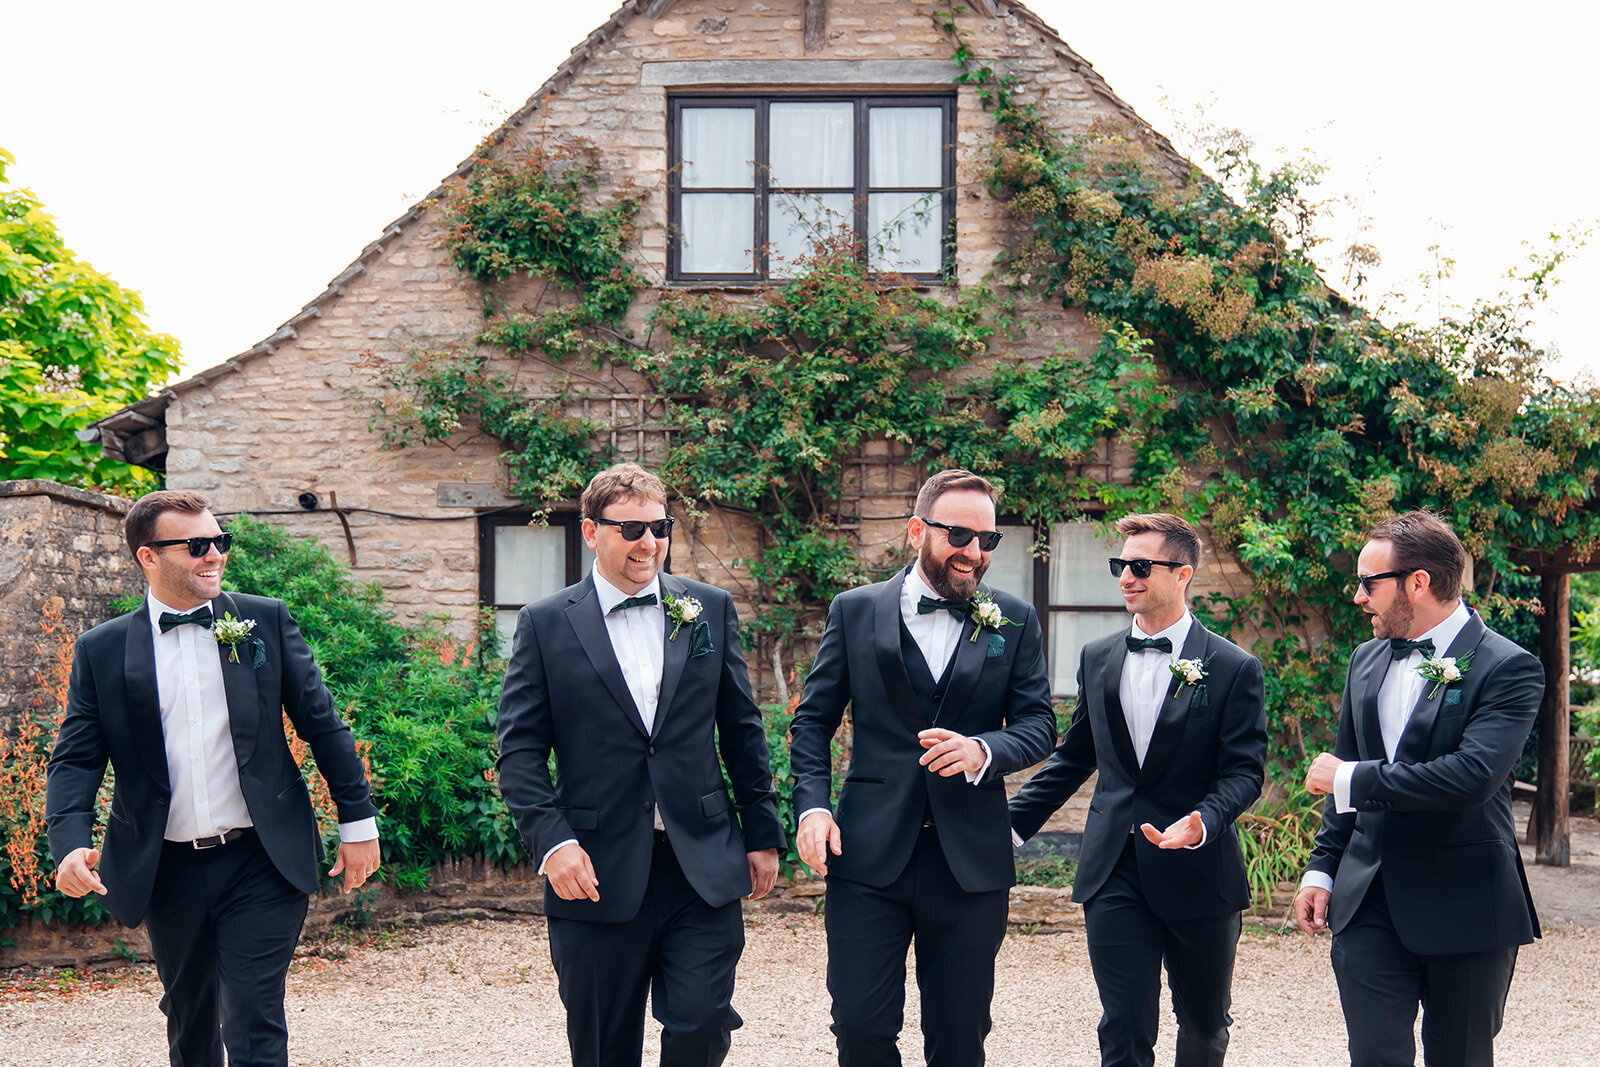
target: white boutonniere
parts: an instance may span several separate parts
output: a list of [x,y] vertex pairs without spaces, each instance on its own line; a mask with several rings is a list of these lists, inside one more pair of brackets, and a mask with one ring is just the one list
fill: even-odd
[[697,599],[686,596],[672,596],[665,599],[664,604],[667,615],[676,623],[668,640],[674,640],[683,625],[695,623],[704,608]]
[[974,631],[969,641],[976,641],[979,631],[983,629],[989,629],[998,632],[1003,625],[1019,625],[1015,621],[1004,618],[1000,607],[988,592],[978,591],[971,599],[972,608],[971,617],[974,623]]
[[1434,656],[1426,659],[1414,669],[1425,679],[1436,683],[1426,696],[1431,700],[1443,686],[1460,680],[1470,667],[1474,652],[1470,651],[1458,658]]
[[1208,676],[1207,661],[1197,658],[1186,659],[1178,658],[1169,663],[1169,670],[1178,683],[1173,693],[1174,698],[1180,696],[1185,686],[1198,685]]
[[212,630],[217,643],[230,646],[229,661],[238,663],[238,645],[249,637],[256,625],[256,621],[252,619],[238,619],[226,612],[223,617],[213,623]]

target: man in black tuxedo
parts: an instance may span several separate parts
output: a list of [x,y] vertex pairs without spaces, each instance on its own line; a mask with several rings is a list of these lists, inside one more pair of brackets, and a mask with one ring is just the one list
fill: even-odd
[[[149,596],[136,610],[87,631],[76,641],[66,712],[48,769],[46,815],[58,889],[72,898],[98,892],[114,916],[129,927],[145,922],[163,989],[170,1057],[173,1067],[222,1067],[224,1046],[231,1066],[287,1064],[285,978],[318,877],[323,845],[310,799],[281,727],[284,712],[311,750],[339,811],[341,845],[330,875],[343,872],[346,893],[361,885],[380,863],[374,805],[361,761],[294,621],[281,601],[220,590],[230,542],[198,493],[159,490],[136,501],[123,522],[127,544],[149,582]],[[92,847],[96,795],[109,761],[116,780],[102,850]],[[227,634],[228,617],[250,624],[244,636]]]
[[[983,1064],[995,959],[1004,935],[1014,865],[1007,839],[1004,775],[1039,761],[1054,743],[1054,727],[1039,619],[1029,603],[980,584],[996,543],[994,490],[985,479],[964,470],[947,470],[922,485],[907,531],[918,560],[888,581],[848,591],[833,600],[822,639],[791,726],[798,850],[804,862],[827,878],[828,983],[839,1061],[844,1066],[900,1064],[896,1041],[903,1022],[906,948],[915,940],[926,1063],[943,1067],[972,1067]],[[852,708],[852,758],[835,814],[831,804],[830,744],[847,704]]]
[[1229,1035],[1232,973],[1242,913],[1250,898],[1234,821],[1261,794],[1267,743],[1263,669],[1257,659],[1204,627],[1186,608],[1186,595],[1201,553],[1195,528],[1177,515],[1128,515],[1116,524],[1125,544],[1110,564],[1133,622],[1128,630],[1086,644],[1079,659],[1077,709],[1061,744],[1010,805],[1017,844],[1031,835],[1097,770],[1098,774],[1082,840],[1072,898],[1084,907],[1089,954],[1103,1009],[1098,1031],[1102,1065],[1152,1065],[1158,1025],[1161,964],[1165,961],[1177,1020],[1176,1063],[1182,1067],[1223,1064]]
[[[499,784],[527,847],[547,879],[545,906],[572,1058],[579,1067],[636,1067],[641,1062],[646,994],[662,1027],[661,1064],[684,1067],[721,1064],[741,1019],[731,1007],[736,966],[745,942],[740,897],[765,895],[775,882],[782,833],[760,713],[753,701],[732,600],[724,590],[664,573],[671,528],[662,481],[632,463],[598,473],[581,495],[582,533],[596,558],[589,578],[521,610],[499,706]],[[558,772],[553,782],[548,762],[553,751]]]
[[1333,928],[1332,961],[1346,1020],[1351,1060],[1358,1067],[1414,1063],[1413,1027],[1420,1002],[1425,1060],[1431,1065],[1489,1065],[1519,947],[1540,934],[1516,839],[1511,804],[1514,768],[1540,706],[1544,675],[1537,658],[1486,626],[1460,599],[1467,556],[1452,530],[1435,515],[1420,510],[1384,520],[1373,528],[1359,557],[1355,601],[1370,617],[1374,637],[1352,654],[1333,753],[1319,753],[1308,770],[1307,789],[1328,796],[1316,845],[1294,904],[1295,919],[1307,934]]

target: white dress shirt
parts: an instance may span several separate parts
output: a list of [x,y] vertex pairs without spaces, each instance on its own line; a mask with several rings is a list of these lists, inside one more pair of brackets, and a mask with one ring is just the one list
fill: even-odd
[[[146,600],[154,650],[157,690],[171,794],[164,839],[180,842],[223,834],[229,830],[253,825],[240,783],[222,672],[222,651],[211,629],[186,623],[163,634],[158,623],[161,613],[186,614],[158,601],[152,592]],[[341,841],[356,842],[377,838],[375,817],[339,825]],[[202,606],[216,612],[212,601]],[[243,643],[243,654],[249,655],[247,642]]]
[[[1433,684],[1417,673],[1425,658],[1421,650],[1417,648],[1400,659],[1392,659],[1381,684],[1378,696],[1378,712],[1381,734],[1388,762],[1393,762],[1400,741],[1425,687]],[[1440,623],[1418,637],[1433,641],[1433,656],[1443,657],[1472,616],[1464,603],[1459,600],[1454,610]],[[1360,761],[1342,761],[1336,770],[1332,793],[1337,813],[1347,813],[1355,810],[1351,800],[1352,779]],[[1300,886],[1332,890],[1333,880],[1325,872],[1307,871]]]
[[[663,671],[666,618],[658,576],[635,594],[629,594],[619,589],[592,568],[591,573],[598,603],[613,650],[630,693],[647,733],[652,732],[657,712]],[[657,604],[633,607],[613,613],[611,609],[630,596],[654,595]],[[575,837],[558,842],[541,857],[537,873],[542,875],[546,864],[553,853],[569,844],[577,843]],[[654,814],[654,829],[665,830],[657,807]]]
[[1155,634],[1148,634],[1143,631],[1136,615],[1131,625],[1131,636],[1138,639],[1167,638],[1171,643],[1171,653],[1151,649],[1127,653],[1120,677],[1118,694],[1139,766],[1143,766],[1151,738],[1163,704],[1175,678],[1170,669],[1179,659],[1193,621],[1191,613],[1186,610],[1177,622]]

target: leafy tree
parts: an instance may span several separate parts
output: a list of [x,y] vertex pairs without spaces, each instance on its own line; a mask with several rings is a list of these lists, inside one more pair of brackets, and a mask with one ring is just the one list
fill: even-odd
[[29,190],[9,184],[5,170],[15,157],[0,148],[0,479],[42,478],[75,485],[124,490],[153,487],[154,476],[149,471],[101,458],[98,447],[75,440],[72,432],[139,399],[180,368],[179,342],[146,327],[141,298],[79,259],[65,246],[52,218]]

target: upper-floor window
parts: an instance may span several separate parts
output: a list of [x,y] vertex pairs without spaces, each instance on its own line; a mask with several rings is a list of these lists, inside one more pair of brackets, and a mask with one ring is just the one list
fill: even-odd
[[676,96],[669,98],[669,278],[680,281],[745,282],[789,276],[820,241],[844,232],[857,240],[872,269],[937,280],[953,256],[954,98],[950,95],[886,95],[790,94],[753,96]]

